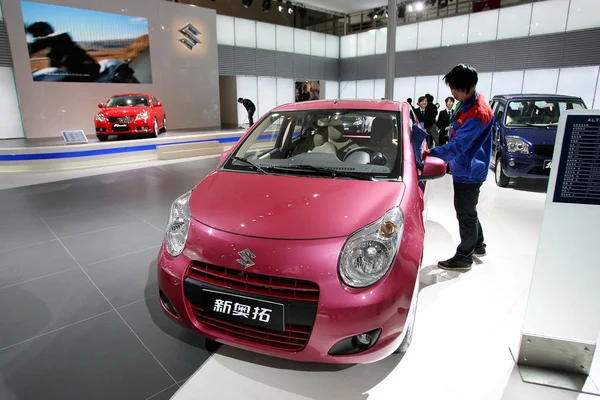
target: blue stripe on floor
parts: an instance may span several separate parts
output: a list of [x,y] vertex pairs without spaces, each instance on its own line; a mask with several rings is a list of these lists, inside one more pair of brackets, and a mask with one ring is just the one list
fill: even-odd
[[[0,161],[21,161],[38,160],[59,159],[85,157],[137,152],[157,150],[155,149],[160,146],[197,143],[217,141],[222,144],[227,143],[237,142],[241,136],[222,138],[212,139],[205,139],[189,141],[184,141],[168,143],[162,143],[114,148],[89,150],[69,152],[38,153],[32,154],[6,154],[0,155]],[[270,139],[272,135],[262,135],[258,140]]]

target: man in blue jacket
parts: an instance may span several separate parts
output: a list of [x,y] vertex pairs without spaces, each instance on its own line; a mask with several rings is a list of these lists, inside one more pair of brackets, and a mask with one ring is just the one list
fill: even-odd
[[481,257],[487,255],[483,232],[478,218],[477,207],[480,189],[488,174],[492,145],[492,128],[494,121],[493,113],[485,97],[476,91],[478,76],[476,69],[461,63],[444,76],[444,80],[451,90],[452,95],[458,102],[450,121],[449,143],[431,150],[429,155],[443,159],[450,164],[454,188],[454,203],[460,230],[461,242],[452,258],[438,263],[440,268],[448,270],[466,271],[471,269],[473,255]]

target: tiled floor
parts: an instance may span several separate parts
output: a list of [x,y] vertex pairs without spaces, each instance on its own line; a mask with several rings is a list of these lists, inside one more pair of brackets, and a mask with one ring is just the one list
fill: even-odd
[[4,190],[0,191],[0,345],[0,400],[42,399],[168,399],[209,356],[202,338],[174,324],[165,317],[156,300],[157,290],[155,264],[171,202],[182,193],[188,190],[214,167],[218,159],[213,158],[200,161],[127,171]]

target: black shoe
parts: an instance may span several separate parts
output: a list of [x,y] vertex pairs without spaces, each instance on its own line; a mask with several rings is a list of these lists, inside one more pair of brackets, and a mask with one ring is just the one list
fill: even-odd
[[460,259],[455,256],[445,261],[438,262],[438,267],[445,270],[454,271],[469,271],[471,268],[472,262],[465,261],[467,260]]
[[473,253],[474,256],[478,257],[482,257],[486,256],[486,247],[485,245],[475,249]]

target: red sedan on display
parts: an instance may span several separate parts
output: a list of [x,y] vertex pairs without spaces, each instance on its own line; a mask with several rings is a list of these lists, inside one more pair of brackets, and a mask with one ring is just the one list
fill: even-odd
[[222,155],[220,165],[196,186],[173,202],[164,242],[158,258],[159,299],[165,312],[174,320],[211,340],[264,354],[300,361],[335,363],[369,363],[406,350],[410,342],[418,291],[418,273],[423,257],[425,196],[425,180],[444,176],[447,165],[440,159],[429,157],[422,163],[420,150],[424,136],[416,137],[409,105],[390,101],[335,100],[297,103],[277,107],[258,121],[233,148]]
[[125,94],[112,96],[106,103],[97,105],[101,110],[95,117],[95,125],[97,138],[101,141],[107,140],[110,135],[127,135],[136,134],[149,135],[156,137],[167,129],[167,121],[165,112],[161,102],[150,94]]

